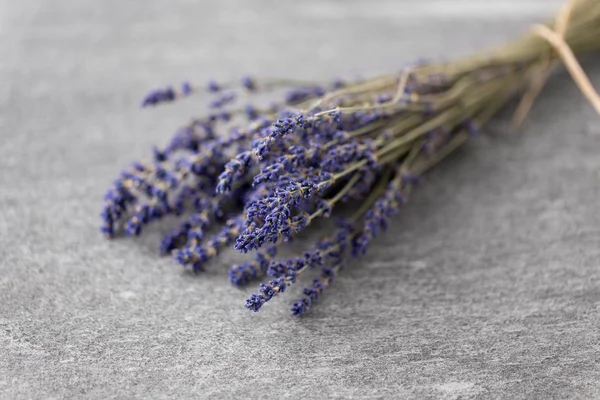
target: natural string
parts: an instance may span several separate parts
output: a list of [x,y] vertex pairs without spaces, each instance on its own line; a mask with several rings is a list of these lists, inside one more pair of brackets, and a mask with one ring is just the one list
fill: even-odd
[[[576,0],[569,0],[558,15],[554,31],[544,25],[538,24],[532,28],[533,33],[539,36],[548,42],[558,54],[564,64],[581,91],[597,112],[600,114],[600,97],[587,76],[564,38],[567,30],[572,10]],[[552,70],[559,62],[551,62],[548,60],[541,65],[539,73],[534,79],[530,88],[524,95],[515,112],[512,125],[516,129],[521,125],[531,108],[535,100],[543,88]]]

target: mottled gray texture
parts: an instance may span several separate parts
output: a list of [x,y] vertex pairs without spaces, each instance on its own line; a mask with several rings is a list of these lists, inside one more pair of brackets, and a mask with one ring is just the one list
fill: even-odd
[[[289,295],[254,316],[241,306],[248,290],[233,290],[226,281],[226,267],[239,256],[231,252],[201,277],[188,276],[169,260],[157,257],[153,250],[162,228],[139,240],[104,241],[97,231],[103,191],[128,161],[146,156],[152,144],[163,143],[174,128],[200,110],[201,99],[152,110],[139,110],[138,101],[147,89],[186,78],[235,78],[247,72],[273,76],[322,77],[391,71],[418,56],[459,56],[511,37],[554,8],[541,1],[517,2],[490,2],[490,13],[481,2],[366,1],[132,0],[1,0],[0,13],[0,398],[302,398],[600,398],[600,323],[598,303],[600,299],[600,121],[565,74],[556,77],[537,104],[520,135],[506,133],[507,112],[480,137],[429,176],[385,236],[377,240],[367,257],[350,264],[309,317],[297,321],[288,316]],[[593,82],[600,83],[598,59],[586,64]]]

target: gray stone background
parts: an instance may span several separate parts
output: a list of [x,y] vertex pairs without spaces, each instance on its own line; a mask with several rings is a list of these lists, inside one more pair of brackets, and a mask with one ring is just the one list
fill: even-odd
[[[357,398],[599,398],[600,202],[600,120],[565,73],[557,75],[541,96],[520,134],[507,133],[508,111],[456,156],[431,173],[393,224],[393,229],[374,243],[368,256],[352,262],[314,310],[303,320],[289,318],[287,305],[296,296],[285,296],[254,315],[243,308],[243,301],[255,286],[240,291],[229,286],[225,270],[238,256],[230,251],[203,276],[189,276],[153,250],[163,228],[156,228],[139,240],[104,241],[97,231],[104,190],[128,162],[148,156],[151,145],[164,143],[176,127],[202,111],[202,98],[150,110],[139,110],[139,100],[148,89],[182,80],[233,79],[247,73],[279,77],[347,77],[393,71],[417,57],[457,57],[509,39],[557,9],[558,1],[422,1],[112,0],[0,0],[0,399],[50,398]],[[584,65],[597,87],[600,80],[599,60],[591,58]]]

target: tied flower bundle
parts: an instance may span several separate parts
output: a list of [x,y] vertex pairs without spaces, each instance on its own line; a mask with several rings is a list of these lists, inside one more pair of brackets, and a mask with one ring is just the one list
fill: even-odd
[[[165,148],[154,150],[153,161],[133,164],[116,181],[105,197],[102,231],[109,238],[123,231],[127,235],[139,235],[145,225],[171,215],[186,217],[180,225],[161,240],[160,251],[171,254],[177,262],[195,272],[202,271],[206,263],[231,245],[240,252],[254,252],[254,260],[230,268],[229,279],[236,286],[260,279],[266,280],[246,301],[246,308],[255,311],[299,281],[307,270],[320,269],[311,284],[303,290],[304,297],[292,303],[292,315],[299,316],[307,312],[331,284],[346,260],[365,253],[371,241],[384,230],[424,173],[482,130],[486,122],[514,96],[527,89],[514,117],[519,124],[554,66],[562,60],[585,95],[600,113],[600,100],[573,55],[600,49],[600,2],[596,0],[569,1],[555,21],[534,27],[532,34],[496,50],[460,61],[436,64],[421,62],[404,68],[400,73],[355,82],[337,81],[327,84],[281,80],[260,80],[247,76],[237,84],[209,83],[206,87],[183,83],[180,88],[169,87],[151,92],[143,101],[143,106],[151,106],[207,91],[215,96],[206,117],[195,119],[177,131]],[[340,203],[359,202],[354,213],[338,220],[334,234],[321,238],[297,257],[286,259],[277,258],[278,247],[321,218],[328,218],[339,212]],[[282,100],[268,107],[236,106],[239,98],[259,93],[271,93],[282,88],[287,92]],[[217,227],[217,233],[209,237],[207,230]]]

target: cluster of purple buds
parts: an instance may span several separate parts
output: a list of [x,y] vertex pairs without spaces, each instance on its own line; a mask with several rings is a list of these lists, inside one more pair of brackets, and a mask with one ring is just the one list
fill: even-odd
[[[434,129],[414,140],[414,151],[402,143],[390,147],[399,136],[395,129],[403,112],[400,107],[388,107],[395,98],[395,80],[375,93],[351,92],[352,84],[338,80],[328,85],[307,84],[289,88],[272,108],[263,108],[250,104],[236,108],[240,90],[249,95],[270,90],[274,86],[247,75],[235,85],[210,81],[207,85],[195,86],[187,82],[176,88],[171,86],[150,92],[142,102],[142,106],[152,106],[186,97],[199,90],[213,95],[207,116],[194,119],[176,132],[164,148],[154,148],[152,160],[134,165],[123,173],[106,195],[102,214],[102,232],[110,238],[122,230],[127,235],[140,235],[145,224],[160,220],[168,224],[168,216],[185,216],[184,220],[171,227],[161,241],[159,249],[193,272],[201,272],[210,261],[226,249],[231,247],[243,253],[254,252],[253,260],[231,267],[228,278],[233,285],[241,286],[268,275],[270,279],[246,300],[246,308],[258,312],[265,303],[284,293],[304,274],[319,268],[319,274],[303,292],[304,296],[292,304],[292,315],[301,316],[311,309],[331,284],[346,260],[365,253],[370,242],[389,225],[390,219],[404,202],[408,187],[418,179],[401,160],[429,157],[453,139],[454,128]],[[319,241],[300,257],[277,259],[278,248],[311,226],[312,220],[331,217],[338,203],[349,201],[366,202],[357,208],[365,211],[341,223],[333,235]],[[424,90],[412,76],[398,104],[404,104]],[[476,120],[464,120],[462,127],[475,132]],[[403,166],[393,174],[383,174],[397,164]],[[374,191],[378,184],[388,190]],[[216,226],[216,235],[206,235]],[[361,108],[367,101],[374,106]],[[344,111],[348,103],[351,111]]]
[[[313,269],[318,266],[322,266],[325,262],[332,263],[337,266],[341,264],[344,254],[350,243],[353,231],[352,225],[346,221],[342,220],[339,223],[339,227],[333,236],[320,240],[313,249],[306,251],[303,256],[281,261],[273,261],[268,268],[268,275],[274,278],[267,284],[260,284],[259,289],[259,293],[251,295],[246,301],[246,308],[255,312],[259,311],[261,307],[275,296],[283,292],[297,281],[301,273],[309,269]],[[311,289],[306,288],[305,293]],[[324,268],[324,270],[330,270],[330,268]],[[297,312],[293,315],[300,315]],[[318,300],[315,297],[313,301]]]
[[144,98],[142,102],[142,107],[153,106],[160,104],[158,103],[170,102],[180,98],[188,96],[192,93],[193,89],[189,82],[183,82],[178,90],[172,86],[168,86],[162,89],[156,89],[148,93]]
[[227,221],[218,234],[211,237],[206,243],[202,244],[201,240],[203,235],[200,235],[191,239],[188,238],[188,243],[181,249],[176,250],[173,255],[177,262],[184,266],[191,266],[192,272],[198,272],[203,270],[206,263],[219,254],[222,250],[231,245],[240,233],[244,221],[239,218],[235,218]]
[[260,248],[265,243],[276,243],[281,240],[288,241],[293,233],[297,233],[308,226],[310,215],[304,212],[293,215],[294,210],[304,200],[309,200],[322,193],[331,185],[332,175],[321,171],[314,179],[307,179],[300,182],[285,182],[280,186],[275,188],[273,195],[264,198],[250,204],[247,208],[247,217],[246,228],[237,240],[235,247],[238,251],[246,252]]
[[212,108],[217,109],[222,108],[226,105],[236,100],[236,96],[235,92],[227,92],[222,94],[210,102],[209,107]]
[[302,293],[306,296],[300,299],[292,304],[291,311],[293,316],[299,317],[308,312],[314,302],[316,302],[321,296],[324,290],[332,284],[337,272],[335,268],[324,267],[321,271],[320,277],[313,280],[312,286],[304,289]]
[[304,87],[291,90],[286,94],[285,100],[287,104],[294,104],[303,102],[312,98],[319,97],[323,96],[326,92],[324,88],[320,86],[315,86],[311,87]]
[[271,262],[277,254],[277,246],[266,246],[266,247],[256,252],[255,260],[238,265],[234,265],[229,272],[229,278],[231,283],[237,286],[245,285],[255,279],[265,275]]
[[385,231],[389,225],[390,218],[398,212],[400,207],[405,203],[408,187],[413,184],[414,180],[406,180],[402,174],[398,174],[388,185],[387,189],[381,198],[377,200],[373,206],[366,212],[364,218],[363,229],[353,238],[352,249],[352,256],[356,256],[365,254],[372,239],[378,236],[381,231]]

